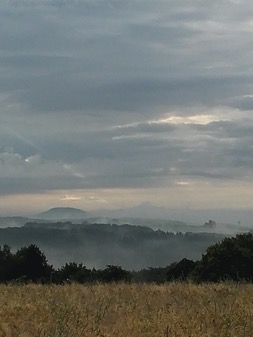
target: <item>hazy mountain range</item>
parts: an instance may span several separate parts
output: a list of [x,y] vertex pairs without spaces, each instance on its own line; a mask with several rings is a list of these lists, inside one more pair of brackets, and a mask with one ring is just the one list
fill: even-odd
[[84,262],[88,267],[103,267],[109,264],[121,265],[125,268],[137,270],[146,267],[166,266],[168,264],[183,258],[198,259],[208,246],[220,240],[226,235],[233,235],[239,232],[250,231],[250,228],[239,224],[235,225],[206,220],[201,223],[195,223],[173,220],[167,212],[166,208],[156,207],[149,204],[145,204],[126,210],[124,210],[87,212],[80,209],[68,207],[56,207],[30,217],[0,217],[0,245],[8,244],[15,250],[30,244],[37,244],[48,256],[50,263],[59,266],[68,261]]
[[42,213],[34,215],[29,215],[29,217],[43,219],[73,219],[94,218],[98,217],[101,218],[113,218],[117,219],[128,218],[157,219],[170,220],[184,222],[188,224],[196,224],[201,225],[211,219],[218,223],[238,225],[253,228],[253,209],[247,209],[192,209],[182,208],[172,209],[154,205],[149,202],[146,202],[133,207],[122,209],[100,209],[92,211],[85,211],[80,209],[69,207],[57,207]]
[[[184,233],[189,232],[199,232],[218,233],[232,235],[239,232],[248,231],[252,229],[252,227],[243,223],[229,223],[218,221],[217,217],[219,218],[215,212],[209,212],[210,218],[205,218],[203,212],[198,211],[199,221],[193,222],[195,221],[188,220],[186,214],[177,214],[164,207],[158,207],[149,203],[145,203],[138,206],[126,209],[112,210],[99,210],[91,212],[87,212],[79,208],[67,207],[56,207],[40,213],[26,217],[12,216],[14,217],[0,217],[0,227],[18,227],[23,226],[29,222],[43,223],[52,222],[70,222],[74,224],[90,224],[94,223],[109,224],[116,224],[120,225],[127,224],[150,227],[155,230],[159,230]],[[203,225],[211,219],[213,220],[218,224],[213,228]],[[177,219],[181,219],[184,218],[184,221],[174,220]],[[192,214],[189,211],[189,220]],[[183,211],[187,213],[187,209]]]
[[253,228],[253,209],[203,209],[181,208],[173,209],[165,207],[156,206],[148,202],[140,204],[134,207],[123,209],[115,210],[111,210],[103,209],[99,210],[89,213],[91,215],[104,216],[117,218],[132,217],[136,217],[148,219],[167,219],[185,222],[188,224],[197,224],[201,225],[210,219],[212,219],[218,223],[238,225]]

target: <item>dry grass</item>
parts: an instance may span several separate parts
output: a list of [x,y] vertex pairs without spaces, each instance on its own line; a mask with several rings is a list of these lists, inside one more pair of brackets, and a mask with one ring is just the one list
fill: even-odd
[[80,285],[50,286],[31,285],[25,286],[0,286],[0,336],[13,337],[92,337],[96,336],[113,337],[187,337],[209,336],[226,337],[238,337],[253,336],[253,285],[220,284],[213,285],[170,284],[161,286],[153,285],[120,285],[106,285],[84,286]]

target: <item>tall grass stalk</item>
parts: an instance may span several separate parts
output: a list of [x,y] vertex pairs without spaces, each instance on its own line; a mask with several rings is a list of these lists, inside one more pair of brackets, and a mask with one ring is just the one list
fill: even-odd
[[228,283],[199,285],[172,283],[166,285],[120,284],[84,286],[80,285],[51,286],[33,285],[0,285],[0,337],[96,337],[236,337],[253,337],[253,285]]

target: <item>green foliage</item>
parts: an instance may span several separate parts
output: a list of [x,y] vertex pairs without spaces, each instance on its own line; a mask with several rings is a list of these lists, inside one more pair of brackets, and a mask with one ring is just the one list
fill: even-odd
[[125,269],[133,270],[138,270],[149,267],[165,266],[175,261],[179,261],[185,257],[194,260],[198,259],[208,246],[224,238],[224,236],[211,233],[179,233],[164,232],[160,230],[155,231],[149,228],[143,226],[95,224],[75,224],[71,225],[64,222],[58,229],[59,223],[50,223],[48,224],[35,224],[31,227],[28,226],[19,228],[0,228],[0,245],[7,243],[14,249],[18,249],[23,246],[27,246],[34,243],[44,251],[49,259],[54,259],[57,255],[57,261],[61,267],[65,264],[69,256],[72,256],[72,261],[84,262],[90,265],[94,262],[94,258],[90,252],[94,252],[96,256],[99,260],[99,264],[105,266],[111,264],[121,266]]
[[118,282],[122,281],[127,282],[129,282],[131,279],[131,273],[127,271],[122,269],[120,266],[108,265],[107,265],[106,269],[97,271],[97,280],[103,283]]
[[118,282],[122,281],[127,282],[131,280],[131,273],[121,268],[120,266],[108,265],[104,270],[88,269],[82,263],[78,264],[74,262],[67,263],[59,269],[55,270],[48,263],[45,255],[37,246],[33,244],[27,247],[23,247],[13,254],[9,246],[7,244],[0,248],[0,282],[18,281],[19,282],[35,282],[46,283],[51,282],[60,284],[65,283],[76,283],[101,282],[103,283]]
[[170,266],[167,272],[167,281],[173,281],[175,280],[186,281],[190,276],[196,266],[197,263],[191,260],[184,258],[179,263],[175,263]]
[[169,267],[158,267],[154,268],[152,267],[148,267],[150,268],[141,269],[140,271],[136,271],[132,272],[134,282],[147,283],[152,283],[161,284],[166,282],[167,278],[167,274]]
[[18,277],[24,277],[28,280],[33,282],[44,281],[44,282],[49,281],[53,268],[48,263],[45,254],[41,252],[41,251],[37,246],[33,244],[27,247],[23,247],[16,252],[15,257]]
[[0,282],[10,281],[11,280],[17,277],[16,265],[16,261],[15,258],[11,252],[11,250],[9,246],[5,244],[3,247],[0,247]]
[[48,266],[47,260],[45,256],[36,245],[31,245],[27,247],[23,247],[14,254],[11,253],[11,248],[7,245],[2,246],[4,247],[0,247],[0,282],[6,282],[15,280],[20,279],[24,279],[28,281],[37,282],[48,282],[53,269],[52,266]]
[[184,258],[179,262],[175,262],[165,268],[154,268],[144,269],[138,272],[134,273],[134,279],[143,282],[157,282],[158,278],[162,282],[162,277],[166,270],[166,280],[169,281],[176,281],[174,280],[185,281],[190,280],[194,282],[218,282],[226,280],[240,282],[240,281],[253,282],[253,235],[250,233],[245,233],[243,234],[239,234],[234,237],[226,238],[219,242],[208,247],[205,254],[203,254],[200,261],[194,261]]
[[57,283],[72,282],[81,283],[85,283],[90,281],[91,279],[91,270],[87,269],[82,263],[78,264],[74,262],[69,262],[71,263],[67,263],[56,272],[55,273],[55,278]]
[[198,282],[202,282],[206,281],[215,282],[226,280],[241,281],[247,281],[252,282],[253,278],[253,235],[249,232],[244,234],[239,234],[235,237],[227,238],[216,244],[209,247],[197,265],[193,273],[194,280]]
[[59,269],[55,271],[48,263],[45,254],[34,244],[27,247],[23,247],[13,254],[8,244],[0,247],[0,282],[6,282],[18,280],[47,283],[45,282],[63,283],[70,282],[81,283],[100,282],[102,283],[135,281],[140,282],[153,282],[160,283],[177,280],[184,281],[191,280],[197,282],[217,282],[227,280],[253,282],[253,236],[250,232],[243,234],[239,234],[234,237],[226,238],[219,242],[210,246],[202,256],[201,260],[196,262],[185,258],[178,262],[165,267],[143,269],[137,272],[130,272],[119,266],[111,265],[107,265],[105,269],[98,270],[94,269],[88,269],[83,263],[78,264],[74,262],[67,263]]

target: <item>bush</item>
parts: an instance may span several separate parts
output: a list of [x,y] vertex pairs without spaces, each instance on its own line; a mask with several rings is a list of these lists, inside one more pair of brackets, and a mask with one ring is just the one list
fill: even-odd
[[74,263],[76,262],[70,262],[72,263],[67,263],[56,272],[56,282],[59,283],[69,282],[84,283],[89,282],[91,279],[91,270],[87,269],[82,263],[80,264]]
[[175,263],[173,263],[169,268],[167,272],[167,281],[172,281],[176,280],[185,281],[191,276],[191,274],[196,266],[197,263],[191,260],[185,258],[180,261],[181,262]]
[[16,275],[19,279],[21,277],[33,282],[48,282],[53,271],[53,267],[48,264],[45,254],[41,252],[41,251],[37,246],[33,244],[27,247],[23,247],[17,251],[14,257],[16,265]]
[[213,282],[217,282],[227,280],[252,282],[253,278],[253,237],[251,233],[237,234],[236,237],[226,238],[220,242],[210,246],[202,257],[202,258],[196,266],[193,272],[194,280],[198,282],[204,282],[208,281]]

